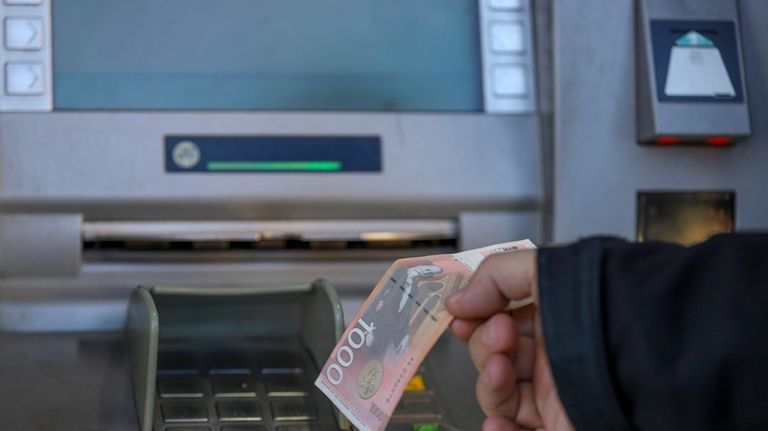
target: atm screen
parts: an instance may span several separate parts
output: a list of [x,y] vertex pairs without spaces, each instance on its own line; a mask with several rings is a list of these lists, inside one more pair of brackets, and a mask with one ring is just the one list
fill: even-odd
[[229,0],[220,3],[207,0],[59,0],[52,2],[54,102],[54,110],[262,110],[477,111],[483,110],[478,0]]

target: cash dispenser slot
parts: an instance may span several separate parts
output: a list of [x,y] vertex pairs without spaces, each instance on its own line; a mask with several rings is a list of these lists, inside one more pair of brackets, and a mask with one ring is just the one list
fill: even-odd
[[391,259],[410,254],[450,253],[456,251],[458,239],[456,223],[450,220],[406,221],[371,221],[337,220],[333,221],[186,222],[84,222],[82,229],[82,246],[84,261],[203,260],[297,260],[342,259],[346,260]]
[[332,287],[321,279],[312,283],[292,286],[210,287],[159,286],[138,288],[133,293],[129,307],[128,328],[134,398],[142,431],[170,431],[192,427],[197,430],[257,429],[267,431],[291,429],[324,430],[347,428],[347,423],[313,384],[320,363],[329,355],[343,329],[343,319],[338,298]]

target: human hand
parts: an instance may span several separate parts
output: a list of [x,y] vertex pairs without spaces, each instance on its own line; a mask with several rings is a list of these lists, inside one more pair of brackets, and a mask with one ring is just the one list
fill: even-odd
[[[458,338],[468,343],[472,359],[480,374],[476,386],[477,397],[481,407],[488,417],[483,423],[483,431],[520,431],[524,430],[569,431],[573,429],[558,396],[546,354],[538,309],[538,292],[536,268],[536,250],[525,250],[487,257],[465,288],[448,298],[446,305],[448,311],[456,317],[450,328]],[[505,311],[510,300],[520,300],[532,296],[535,304],[510,312]]]

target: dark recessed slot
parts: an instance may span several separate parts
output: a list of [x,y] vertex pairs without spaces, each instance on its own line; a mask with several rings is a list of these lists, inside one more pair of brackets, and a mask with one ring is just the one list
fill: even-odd
[[719,31],[714,29],[694,29],[688,28],[684,29],[678,28],[672,28],[674,29],[670,29],[670,33],[675,34],[685,34],[691,31],[695,31],[701,34],[715,35],[719,34]]
[[123,241],[113,240],[91,240],[83,242],[83,250],[93,253],[101,251],[108,252],[115,252],[206,253],[231,252],[235,251],[261,253],[288,251],[326,252],[342,252],[352,250],[363,251],[368,250],[373,251],[427,249],[456,249],[458,240],[451,238],[441,239],[395,240],[307,240],[293,239],[246,241],[241,240],[227,241],[200,240],[196,241],[136,240]]
[[689,245],[701,242],[715,234],[733,232],[735,227],[735,193],[728,191],[706,191],[702,192],[639,192],[637,198],[637,241],[666,241]]

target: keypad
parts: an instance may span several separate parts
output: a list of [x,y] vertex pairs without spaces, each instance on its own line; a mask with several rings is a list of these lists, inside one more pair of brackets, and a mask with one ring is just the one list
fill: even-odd
[[[331,403],[312,383],[318,371],[310,356],[304,349],[262,348],[258,345],[239,350],[231,349],[224,350],[216,349],[198,351],[175,347],[163,348],[162,343],[158,360],[158,376],[156,384],[156,400],[157,404],[154,431],[339,431]],[[397,406],[386,431],[429,431],[445,429],[439,425],[446,417],[439,404],[426,368],[422,366],[408,383],[402,399]]]
[[312,383],[318,370],[305,350],[298,348],[294,350],[252,347],[239,350],[224,350],[196,351],[173,347],[164,348],[161,344],[158,362],[158,375],[156,385],[156,413],[154,431],[184,431],[188,430],[234,431],[337,431],[338,427],[331,403]]

